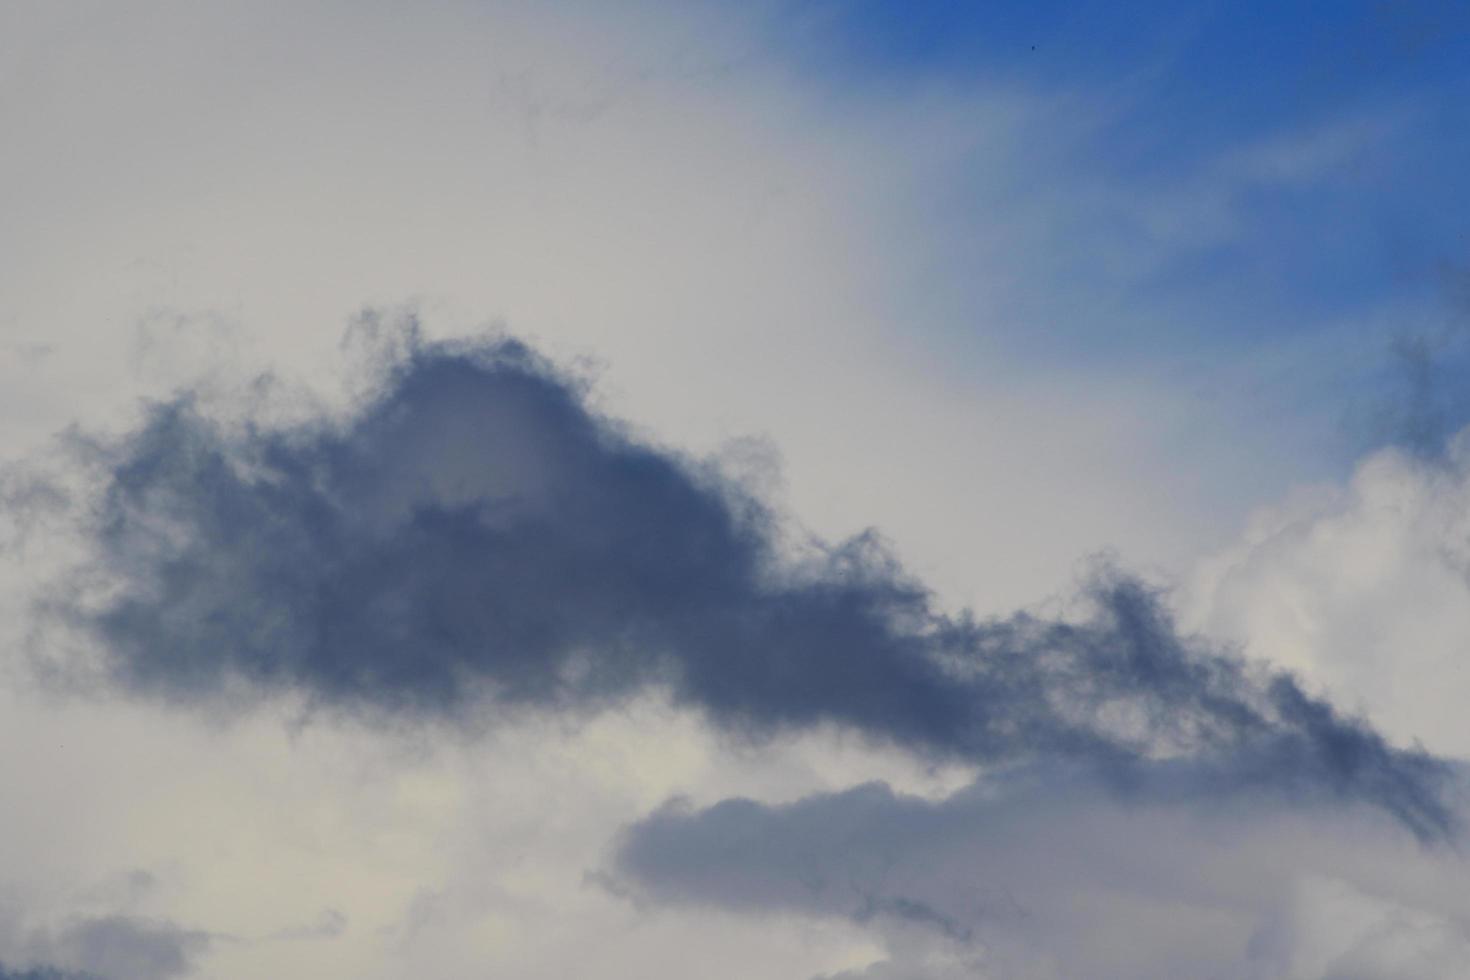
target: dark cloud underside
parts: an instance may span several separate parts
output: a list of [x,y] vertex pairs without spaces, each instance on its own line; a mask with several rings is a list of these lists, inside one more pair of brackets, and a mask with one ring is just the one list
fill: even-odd
[[184,928],[169,921],[114,914],[74,918],[55,927],[24,929],[22,947],[26,952],[26,968],[0,963],[0,980],[168,980],[192,973],[196,957],[208,949],[214,937],[203,931]]
[[93,975],[69,972],[47,967],[35,967],[23,970],[9,969],[0,963],[0,980],[102,980]]
[[1269,675],[1178,635],[1154,592],[1124,575],[1103,572],[1091,587],[1091,617],[1067,623],[1023,615],[986,621],[940,614],[927,592],[870,537],[783,556],[771,510],[707,466],[640,440],[588,409],[581,387],[515,341],[443,347],[410,341],[388,368],[381,389],[346,420],[282,427],[218,424],[185,397],[155,407],[139,430],[94,448],[105,478],[88,529],[104,590],[62,589],[52,608],[97,639],[109,678],[131,691],[204,701],[230,688],[304,692],[316,703],[432,717],[509,707],[564,709],[601,705],[657,685],[726,728],[756,735],[834,723],[925,754],[986,762],[1062,757],[1110,766],[1162,752],[1249,759],[1253,778],[1370,799],[1425,838],[1446,833],[1452,821],[1439,796],[1440,764],[1420,754],[1401,751],[1306,693],[1286,674]]
[[[780,912],[839,917],[923,941],[890,943],[895,960],[853,977],[1073,977],[1120,980],[1205,976],[1251,980],[1279,976],[1456,977],[1467,951],[1462,926],[1438,935],[1423,926],[1438,915],[1463,916],[1465,904],[1442,889],[1455,879],[1455,856],[1418,849],[1402,835],[1385,837],[1382,814],[1330,799],[1284,800],[1239,777],[1238,761],[1174,760],[1137,765],[1126,798],[1092,772],[1065,763],[1030,766],[989,776],[941,801],[907,797],[876,783],[778,805],[734,798],[700,810],[673,802],[625,831],[609,880],[645,901],[681,908],[708,906],[764,915]],[[1332,882],[1340,896],[1392,897],[1403,904],[1365,930],[1345,913],[1319,935],[1293,905],[1313,882]],[[1326,943],[1336,968],[1321,974],[1302,971],[1303,956]],[[1442,860],[1451,863],[1437,878],[1425,871]],[[1420,960],[1435,949],[1444,962]]]

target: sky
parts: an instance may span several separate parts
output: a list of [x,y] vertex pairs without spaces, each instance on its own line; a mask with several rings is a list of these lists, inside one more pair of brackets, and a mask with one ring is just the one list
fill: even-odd
[[224,4],[0,2],[0,980],[524,978],[855,980],[1429,980],[1458,977],[1470,956],[1470,730],[1462,712],[1470,683],[1470,209],[1470,8],[1449,0],[1300,3],[457,0]]

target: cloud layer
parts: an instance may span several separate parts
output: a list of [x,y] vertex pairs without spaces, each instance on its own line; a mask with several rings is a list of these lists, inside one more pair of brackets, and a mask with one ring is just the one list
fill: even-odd
[[56,925],[0,922],[0,934],[10,961],[30,963],[25,969],[9,968],[0,959],[0,980],[167,980],[192,973],[195,959],[208,948],[213,938],[205,932],[183,928],[171,922],[115,913],[100,915],[76,916]]
[[1205,975],[1233,980],[1446,977],[1470,956],[1462,854],[1418,848],[1371,811],[1337,805],[1291,805],[1250,793],[1208,767],[1176,762],[1142,769],[1127,799],[1090,773],[1071,767],[1037,767],[989,778],[938,802],[900,794],[878,783],[776,806],[735,798],[702,809],[674,803],[629,829],[615,863],[620,880],[647,901],[674,906],[711,906],[757,916],[783,912],[860,921],[888,936],[889,959],[844,978],[973,978],[1142,980]]
[[[1470,957],[1462,843],[1470,542],[1464,324],[1445,321],[1440,295],[1464,260],[1463,194],[1470,21],[1451,0],[1353,0],[1307,16],[1287,5],[1111,4],[905,4],[882,0],[603,4],[593,0],[199,5],[0,4],[5,208],[0,262],[0,980],[559,979],[808,980],[1461,980]],[[383,337],[366,385],[340,401],[342,315],[363,305],[419,310],[436,337],[504,322],[528,343]],[[1231,546],[1247,513],[1309,480],[1339,484],[1359,452],[1388,443],[1345,485],[1289,498]],[[1031,605],[1076,574],[1078,556],[1116,550],[1148,580],[1099,564],[1075,593]],[[771,447],[740,458],[729,436],[753,431]],[[598,358],[597,385],[564,366]]]
[[1218,760],[1231,778],[1291,793],[1332,794],[1375,802],[1424,839],[1450,834],[1455,820],[1439,794],[1445,767],[1425,754],[1394,749],[1373,731],[1307,694],[1289,674],[1268,671],[1179,635],[1155,591],[1119,572],[1102,569],[1088,586],[1086,615],[1060,621],[1028,614],[988,620],[945,614],[873,537],[788,547],[776,513],[714,468],[645,442],[589,409],[585,387],[515,340],[449,345],[422,342],[411,327],[384,351],[380,385],[342,418],[323,416],[288,426],[211,418],[187,395],[154,407],[138,431],[87,446],[101,484],[86,526],[92,552],[86,573],[53,592],[47,611],[91,637],[104,679],[135,692],[197,703],[240,692],[299,693],[316,705],[422,717],[486,718],[510,709],[596,709],[656,687],[730,731],[757,738],[833,724],[931,757],[985,764],[1072,758],[1126,777],[1130,762],[1183,754]]

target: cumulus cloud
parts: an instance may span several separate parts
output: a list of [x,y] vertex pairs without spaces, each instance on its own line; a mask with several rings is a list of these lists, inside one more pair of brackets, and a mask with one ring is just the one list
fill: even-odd
[[349,413],[286,425],[212,418],[187,395],[155,406],[137,431],[87,444],[100,487],[87,514],[88,569],[53,593],[46,612],[94,640],[95,667],[110,684],[183,702],[209,701],[231,692],[302,693],[314,704],[419,717],[484,717],[502,709],[599,707],[656,687],[730,731],[757,737],[833,724],[930,756],[984,763],[1071,757],[1106,767],[1180,753],[1229,759],[1232,774],[1290,791],[1328,792],[1376,802],[1425,839],[1449,833],[1455,821],[1438,793],[1445,767],[1425,754],[1394,749],[1369,728],[1307,694],[1289,674],[1266,671],[1179,634],[1155,591],[1118,571],[1100,570],[1087,589],[1085,614],[1061,621],[1027,614],[988,620],[939,612],[926,589],[869,534],[835,545],[815,542],[791,554],[774,511],[710,466],[646,442],[589,408],[586,388],[513,339],[444,345],[421,342],[410,326],[385,351],[380,385]]
[[1344,486],[1308,489],[1258,512],[1241,540],[1204,561],[1181,594],[1182,616],[1192,626],[1231,641],[1247,643],[1253,653],[1297,670],[1347,703],[1362,707],[1399,740],[1420,740],[1433,750],[1460,756],[1470,753],[1462,707],[1470,682],[1463,653],[1470,613],[1470,432],[1450,440],[1444,454],[1427,458],[1411,450],[1387,449],[1366,458]]
[[1283,801],[1246,792],[1206,764],[1174,761],[1141,767],[1126,797],[1092,773],[1072,767],[1031,767],[984,779],[941,801],[898,795],[881,782],[776,806],[735,798],[700,810],[675,803],[630,828],[615,861],[619,880],[652,903],[713,906],[758,915],[794,913],[865,921],[884,934],[889,955],[866,969],[841,974],[842,980],[936,980],[949,977],[1128,980],[1190,976],[1230,978],[1436,978],[1454,976],[1470,954],[1470,909],[1460,885],[1467,870],[1463,854],[1422,850],[1368,808]]

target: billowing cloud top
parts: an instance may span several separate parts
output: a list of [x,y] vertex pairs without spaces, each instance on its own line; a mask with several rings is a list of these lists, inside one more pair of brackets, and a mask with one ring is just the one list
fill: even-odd
[[93,569],[55,594],[51,610],[96,639],[105,677],[131,691],[196,702],[235,691],[298,692],[319,705],[421,716],[481,717],[514,708],[595,708],[656,687],[728,730],[756,737],[832,724],[936,758],[985,763],[1080,759],[1128,784],[1132,764],[1183,754],[1210,760],[1219,778],[1290,794],[1341,795],[1376,803],[1425,840],[1450,834],[1454,821],[1439,791],[1445,768],[1425,754],[1393,748],[1369,728],[1307,694],[1297,682],[1178,635],[1156,592],[1117,571],[1100,571],[1089,588],[1090,615],[1065,622],[1024,614],[989,620],[940,612],[925,589],[869,536],[788,555],[773,510],[711,467],[649,444],[589,409],[585,388],[516,340],[450,345],[425,343],[409,328],[378,388],[345,417],[285,425],[211,420],[187,395],[154,407],[140,429],[92,447],[104,480],[88,523]]

